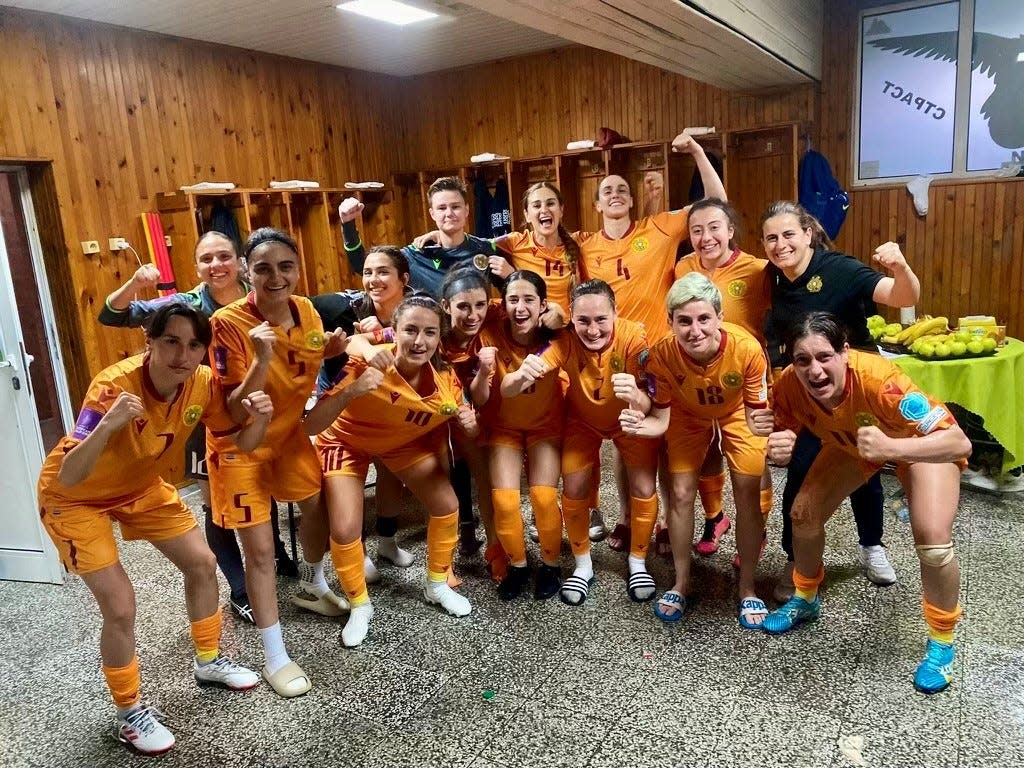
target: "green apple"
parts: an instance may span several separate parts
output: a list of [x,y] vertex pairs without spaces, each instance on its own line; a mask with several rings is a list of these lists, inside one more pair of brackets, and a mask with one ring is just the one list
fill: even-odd
[[866,318],[866,323],[868,328],[881,327],[885,326],[886,322],[885,318],[880,315],[876,314]]
[[997,346],[997,340],[989,336],[987,336],[981,339],[981,344],[984,351],[989,352],[994,351]]
[[972,355],[981,355],[984,351],[984,346],[980,340],[974,339],[966,344],[966,348],[968,352]]
[[922,342],[917,345],[916,354],[923,358],[931,358],[935,356],[935,346],[928,342]]
[[950,343],[949,346],[951,356],[958,357],[964,356],[966,353],[967,346],[965,342],[957,340]]
[[903,330],[902,326],[898,323],[891,323],[884,326],[883,331],[883,335],[895,336]]
[[954,335],[955,340],[962,343],[966,344],[971,341],[973,337],[970,331],[964,330],[958,330]]
[[934,347],[934,356],[937,358],[945,358],[949,357],[950,353],[950,348],[948,344],[944,342],[938,342]]

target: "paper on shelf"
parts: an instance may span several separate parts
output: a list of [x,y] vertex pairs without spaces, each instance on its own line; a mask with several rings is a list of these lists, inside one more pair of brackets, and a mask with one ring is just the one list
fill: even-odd
[[491,152],[487,152],[479,154],[472,155],[470,159],[471,163],[482,163],[509,159],[509,157]]
[[683,129],[682,133],[692,136],[700,136],[714,133],[716,130],[715,126],[697,126],[695,127],[687,127]]
[[347,182],[343,185],[345,189],[359,190],[362,189],[380,189],[384,187],[384,183],[377,181],[368,181],[364,182]]
[[569,141],[565,149],[570,150],[589,149],[595,147],[596,143],[594,139],[586,139],[582,140]]

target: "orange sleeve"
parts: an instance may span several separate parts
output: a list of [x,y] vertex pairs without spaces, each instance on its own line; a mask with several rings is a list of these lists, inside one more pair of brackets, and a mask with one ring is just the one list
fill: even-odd
[[243,381],[252,359],[251,346],[247,335],[223,313],[218,313],[211,319],[212,337],[210,348],[210,356],[215,379],[226,389],[232,389]]
[[876,396],[879,406],[877,414],[884,427],[889,428],[884,430],[904,434],[911,431],[925,436],[938,429],[946,429],[956,426],[957,422],[946,405],[921,391],[906,374],[893,366],[893,371],[882,381]]
[[688,239],[688,212],[684,209],[679,209],[655,214],[651,217],[651,223],[662,232],[671,238],[679,240]]
[[803,424],[799,414],[799,409],[793,402],[794,387],[802,388],[802,384],[798,381],[792,367],[788,367],[773,385],[773,399],[772,408],[774,416],[775,431],[781,431],[790,430],[798,434],[803,429]]
[[[756,354],[750,354],[745,372],[744,393],[744,405],[750,408],[764,408],[767,402],[767,362],[764,352],[758,346]],[[745,345],[749,348],[753,345]]]
[[321,395],[321,399],[339,394],[349,387],[369,366],[364,359],[358,356],[350,356],[347,363],[339,374],[333,386]]
[[124,389],[108,379],[97,377],[91,384],[84,400],[73,430],[66,440],[70,443],[69,448],[88,437],[94,430],[122,391]]
[[558,369],[563,367],[565,363],[569,358],[571,347],[571,341],[568,335],[574,331],[568,330],[561,332],[551,340],[546,349],[539,355],[543,362],[551,369]]
[[209,390],[209,401],[200,418],[203,424],[213,433],[219,436],[234,433],[239,427],[231,416],[226,404],[228,392],[222,385],[215,380],[211,379],[208,384]]

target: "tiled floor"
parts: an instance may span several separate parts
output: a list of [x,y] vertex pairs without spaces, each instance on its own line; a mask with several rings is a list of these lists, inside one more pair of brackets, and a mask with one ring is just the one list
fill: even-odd
[[[356,651],[341,648],[339,621],[303,614],[282,599],[282,617],[288,649],[313,677],[314,691],[299,700],[282,701],[265,685],[245,695],[195,687],[179,576],[148,544],[127,544],[121,554],[139,594],[139,646],[145,695],[168,712],[179,745],[157,762],[166,766],[656,766],[911,766],[981,768],[1018,765],[1024,753],[1024,494],[995,496],[965,490],[955,537],[963,573],[964,620],[958,632],[957,682],[946,692],[929,698],[915,692],[909,680],[923,648],[924,626],[919,607],[920,581],[908,524],[888,518],[886,541],[901,582],[884,590],[870,585],[855,568],[855,538],[848,508],[829,525],[823,616],[818,622],[780,638],[743,630],[736,624],[731,532],[719,553],[695,568],[699,601],[684,623],[666,627],[653,618],[650,604],[633,604],[624,593],[624,557],[596,545],[597,585],[583,608],[525,600],[499,603],[478,559],[460,565],[474,613],[460,621],[424,604],[420,590],[425,535],[409,513],[401,537],[418,555],[417,565],[405,571],[385,567],[383,583],[371,591],[377,611],[368,640]],[[0,583],[0,675],[0,766],[122,766],[140,762],[108,735],[111,707],[99,668],[97,611],[81,580],[71,578],[65,587]],[[223,647],[237,659],[258,667],[262,659],[257,631],[227,615]],[[773,546],[763,562],[759,591],[767,598],[784,556]],[[671,580],[668,565],[660,560],[652,569],[662,588]],[[777,540],[779,520],[772,518],[771,541]],[[282,597],[294,586],[282,579]]]

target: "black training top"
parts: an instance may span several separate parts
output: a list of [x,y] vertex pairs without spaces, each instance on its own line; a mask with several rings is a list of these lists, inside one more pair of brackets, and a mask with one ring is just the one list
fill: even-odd
[[876,286],[885,276],[852,257],[841,253],[817,249],[803,274],[792,282],[774,265],[769,266],[772,277],[772,303],[766,326],[769,356],[773,367],[781,367],[792,361],[783,343],[789,326],[809,312],[822,311],[833,313],[847,326],[851,347],[874,350],[875,346],[867,330],[866,318],[877,311],[872,297]]

